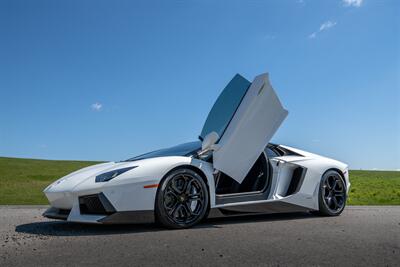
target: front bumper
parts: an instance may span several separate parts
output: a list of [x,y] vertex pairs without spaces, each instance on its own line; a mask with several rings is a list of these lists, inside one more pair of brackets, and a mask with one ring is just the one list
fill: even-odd
[[72,209],[63,209],[51,207],[43,213],[44,217],[82,223],[121,224],[134,224],[151,223],[155,221],[154,212],[153,210],[127,211],[117,211],[111,203],[103,193],[96,194],[93,194],[80,196],[74,204]]
[[[44,217],[67,220],[72,222],[89,223],[122,223],[141,223],[154,221],[154,206],[157,188],[144,188],[146,184],[158,183],[158,179],[150,179],[146,177],[142,177],[125,183],[118,183],[114,181],[103,183],[95,183],[93,179],[88,179],[77,185],[56,184],[45,189],[44,192],[51,206],[57,209],[50,209],[44,213]],[[64,211],[60,214],[58,210],[69,210],[69,215]]]

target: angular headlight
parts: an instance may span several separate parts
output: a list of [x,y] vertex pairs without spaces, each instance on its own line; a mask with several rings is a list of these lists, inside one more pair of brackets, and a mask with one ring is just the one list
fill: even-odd
[[101,174],[97,176],[96,175],[95,181],[98,182],[106,182],[112,179],[125,172],[137,167],[138,166],[133,166],[131,167],[123,168],[111,171]]

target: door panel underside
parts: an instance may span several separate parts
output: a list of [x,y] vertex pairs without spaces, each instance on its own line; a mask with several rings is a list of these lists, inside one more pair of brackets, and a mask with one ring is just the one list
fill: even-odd
[[252,84],[251,84],[218,143],[219,148],[214,151],[213,155],[214,167],[233,178],[237,183],[242,183],[247,174],[267,145],[269,141],[282,123],[288,113],[283,107],[269,82],[268,75],[264,74],[256,77]]

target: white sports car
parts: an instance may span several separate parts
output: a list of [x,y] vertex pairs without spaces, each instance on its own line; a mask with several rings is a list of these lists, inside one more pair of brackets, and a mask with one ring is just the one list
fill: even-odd
[[56,181],[44,190],[51,206],[43,215],[47,217],[85,223],[142,223],[156,221],[169,228],[186,228],[194,225],[209,216],[229,216],[273,212],[313,211],[318,214],[331,216],[338,215],[343,211],[350,185],[347,165],[338,161],[286,146],[268,143],[288,114],[281,104],[269,81],[268,74],[263,74],[256,77],[252,83],[239,75],[235,76],[224,89],[213,106],[206,120],[198,141],[187,143],[137,156],[124,161],[103,163],[85,168],[72,173]]

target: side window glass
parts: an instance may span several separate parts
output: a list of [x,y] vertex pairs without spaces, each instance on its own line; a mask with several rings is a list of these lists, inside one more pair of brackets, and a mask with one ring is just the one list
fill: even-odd
[[268,158],[278,157],[279,155],[274,151],[268,147],[265,149],[265,153],[266,152]]
[[242,100],[251,84],[251,83],[241,76],[238,73],[229,83],[221,93],[217,100],[213,106],[207,118],[202,130],[200,137],[204,139],[206,135],[214,131],[221,137],[235,113]]

